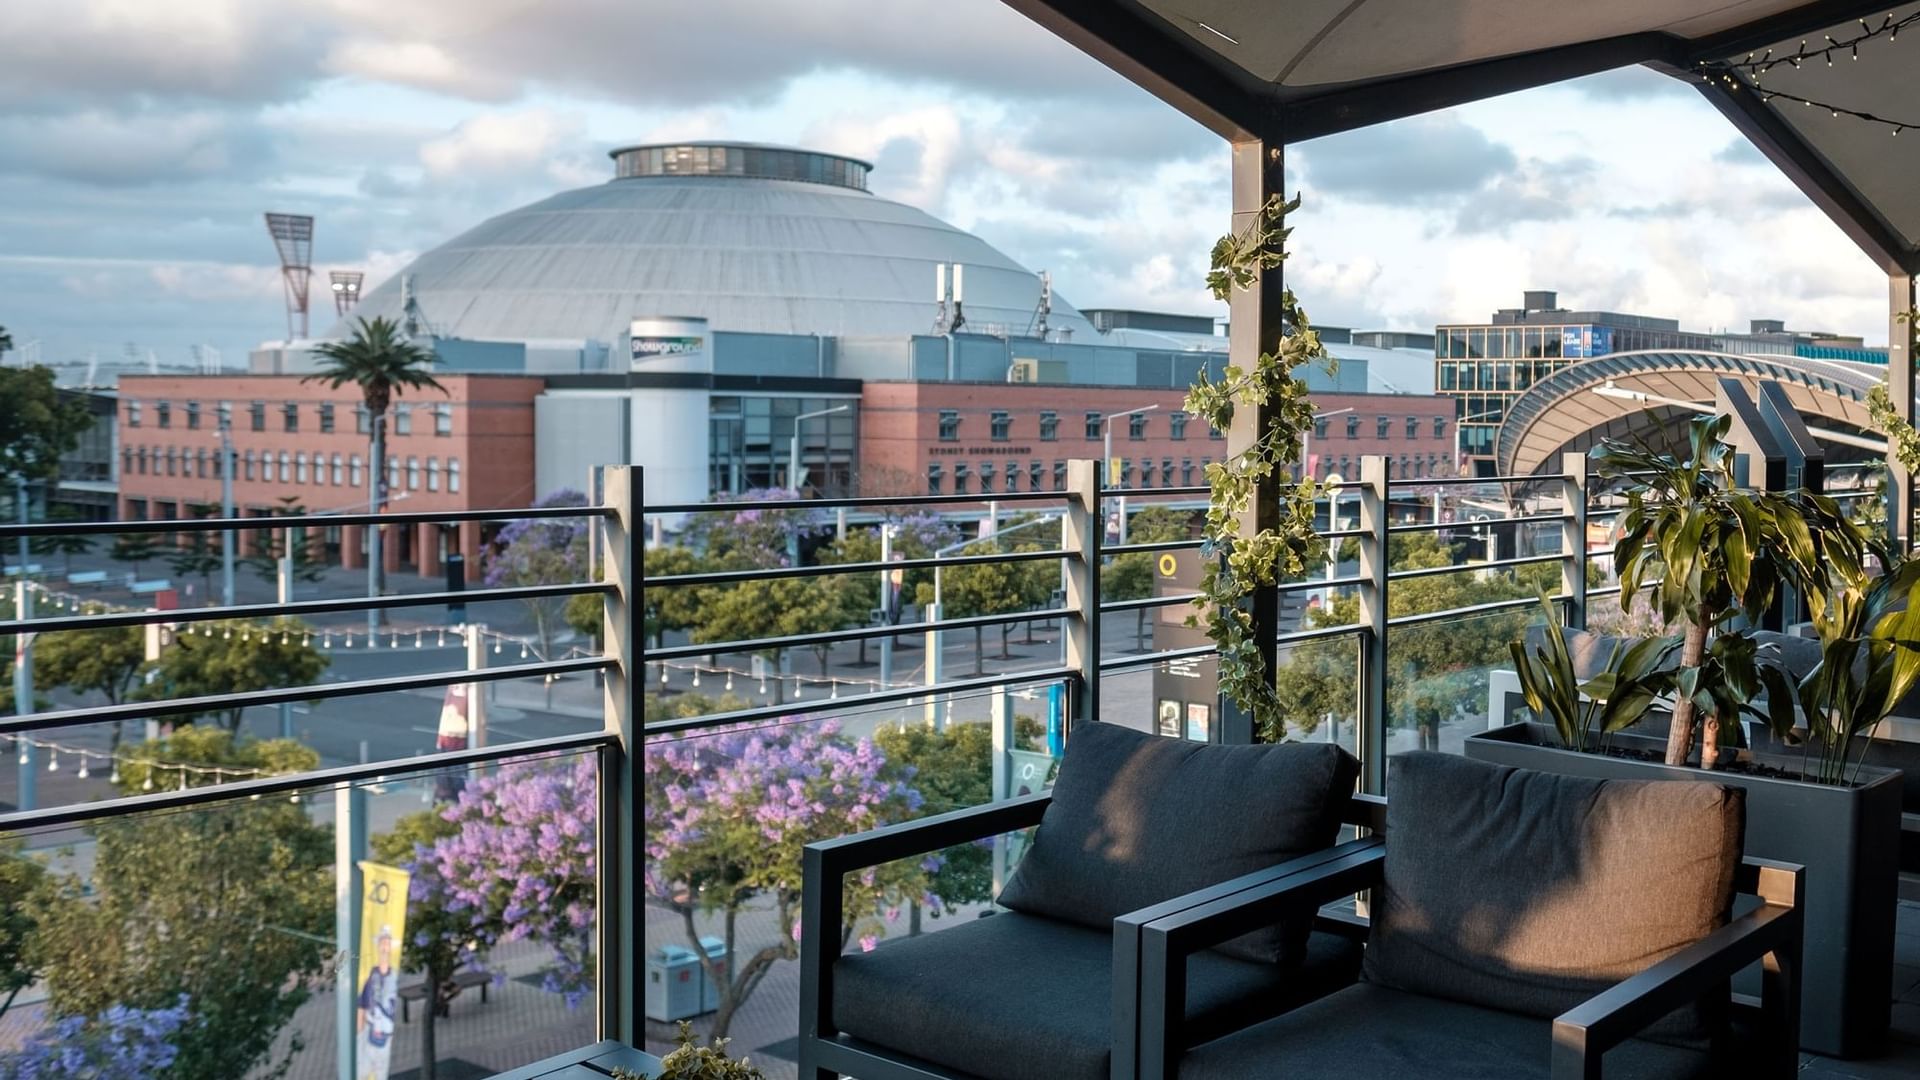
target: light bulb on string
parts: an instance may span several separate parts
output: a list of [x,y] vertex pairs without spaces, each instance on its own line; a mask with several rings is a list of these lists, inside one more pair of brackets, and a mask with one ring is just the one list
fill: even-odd
[[231,640],[232,634],[231,626],[226,626],[221,640]]
[[390,633],[389,644],[389,649],[395,649],[399,648],[399,639],[400,635],[397,630]]
[[695,665],[691,682],[692,687],[698,688],[701,684],[701,672],[699,667]]
[[284,630],[280,639],[280,643],[283,647],[289,645],[290,641],[290,635]]
[[48,773],[57,773],[59,770],[59,761],[58,750],[54,749],[49,758],[47,769]]
[[659,664],[659,680],[662,685],[666,685],[669,680],[669,667],[666,663]]
[[446,631],[443,629],[438,632],[437,647],[445,647],[446,643]]
[[118,768],[117,760],[116,758],[110,769],[109,782],[116,785],[120,783],[121,779],[121,774]]
[[302,647],[310,647],[311,643],[310,632],[303,631],[302,641],[301,643]]
[[76,774],[78,779],[84,780],[90,778],[90,772],[88,764],[88,755],[82,754],[78,770]]
[[835,680],[830,683],[830,699],[838,699],[839,682]]
[[731,693],[734,688],[734,677],[733,673],[730,669],[727,673],[725,685],[725,691]]
[[502,643],[499,639],[495,639],[493,646],[493,652],[497,655],[502,652]]
[[416,631],[416,635],[414,641],[414,648],[418,649],[423,647],[423,636],[421,631]]
[[344,648],[352,649],[353,641],[353,636],[350,631],[345,633],[344,638]]
[[530,658],[530,650],[527,644],[523,642],[521,645],[521,649],[520,658],[524,660]]
[[142,791],[152,791],[154,787],[153,775],[154,769],[150,763],[142,786]]
[[766,696],[768,693],[768,687],[764,676],[759,683],[758,693],[762,696]]

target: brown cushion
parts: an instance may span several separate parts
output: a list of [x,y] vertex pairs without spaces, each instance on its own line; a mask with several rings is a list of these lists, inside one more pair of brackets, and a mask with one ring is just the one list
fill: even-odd
[[[1366,979],[1399,989],[1542,1018],[1553,1017],[1690,944],[1727,922],[1743,843],[1745,791],[1708,782],[1595,780],[1507,767],[1421,751],[1391,758],[1384,886],[1376,890],[1373,927],[1363,966]],[[1668,1035],[1697,1034],[1705,1017],[1694,1011],[1661,1028]]]
[[[1007,908],[1107,930],[1118,916],[1330,846],[1336,838],[1341,808],[1352,792],[1359,763],[1339,747],[1323,743],[1221,746],[1148,735],[1110,723],[1093,723],[1074,729],[1050,801],[1033,843],[998,901]],[[1225,951],[1251,959],[1271,961],[1298,957],[1311,923],[1305,916],[1282,927],[1234,940]]]

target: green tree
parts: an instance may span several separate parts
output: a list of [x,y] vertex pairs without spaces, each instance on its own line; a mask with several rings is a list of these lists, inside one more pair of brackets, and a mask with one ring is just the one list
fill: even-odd
[[[448,392],[429,372],[436,359],[432,350],[415,343],[402,332],[398,323],[383,316],[372,319],[359,318],[349,341],[323,343],[313,349],[320,362],[319,370],[301,381],[325,383],[334,390],[351,384],[360,390],[370,419],[369,488],[380,507],[386,505],[386,460],[385,417],[393,398],[408,390],[423,391],[430,389]],[[370,566],[376,593],[385,593],[384,568],[378,552],[371,552]],[[367,534],[377,545],[377,530],[369,530]],[[370,616],[384,621],[383,613]]]
[[[815,580],[796,578],[759,578],[713,589],[705,601],[692,636],[694,643],[723,643],[833,631],[845,627],[846,609],[840,592]],[[772,648],[760,650],[777,671],[786,649]],[[825,671],[828,646],[821,646],[815,650]],[[784,700],[784,686],[776,679],[775,704]]]
[[[1010,613],[1042,607],[1059,583],[1059,561],[1043,559],[1018,562],[992,562],[951,567],[943,570],[940,596],[942,620]],[[1024,539],[997,534],[970,544],[960,551],[965,554],[1028,552],[1046,550],[1049,546]],[[983,626],[974,626],[974,676],[984,675]],[[1009,644],[1012,624],[1000,624],[1001,659],[1011,659]],[[933,600],[931,586],[921,589],[922,603]]]
[[[657,648],[662,645],[665,634],[691,630],[699,621],[702,590],[696,587],[680,586],[649,587],[645,592],[646,632]],[[692,549],[675,544],[648,548],[643,555],[643,566],[648,579],[697,573],[706,568],[705,561]]]
[[161,1008],[188,1001],[188,1019],[175,1038],[180,1056],[157,1080],[224,1080],[283,1076],[306,1042],[298,1028],[286,1034],[284,1056],[273,1062],[275,1043],[326,967],[333,916],[332,843],[329,830],[313,825],[302,807],[275,798],[179,813],[118,816],[91,828],[95,842],[90,875],[52,875],[27,902],[37,928],[29,950],[56,1015],[96,1015],[112,1007]]
[[[320,548],[320,538],[307,529],[288,529],[267,530],[264,543],[258,545],[259,550],[245,559],[245,563],[261,580],[271,584],[279,582],[279,562],[292,546],[293,576],[296,581],[312,583],[323,579],[325,571],[325,560]],[[309,511],[296,496],[284,496],[277,500],[280,505],[271,514],[277,517],[304,516]],[[213,547],[217,560],[218,548],[216,543]]]
[[[96,631],[72,631],[39,635],[35,641],[34,653],[37,682],[49,687],[62,686],[78,694],[98,693],[114,706],[129,700],[145,662],[145,630],[141,627],[123,627]],[[122,740],[123,724],[116,721],[111,732],[110,750],[116,752]]]
[[[957,539],[957,530],[933,514],[915,514],[894,517],[879,527],[849,529],[844,537],[821,549],[818,560],[823,564],[849,564],[881,561],[882,546],[880,528],[892,528],[891,553],[894,558],[912,560],[928,558]],[[843,591],[841,599],[847,611],[848,625],[866,624],[870,612],[882,606],[878,573],[853,573],[830,578]],[[933,578],[931,569],[900,570],[899,594],[903,605],[923,587],[930,588]],[[859,663],[865,665],[867,640],[861,639]]]
[[[136,689],[136,700],[156,700],[257,691],[312,683],[331,664],[328,656],[311,645],[309,628],[294,619],[278,619],[269,624],[230,622],[200,624],[206,632],[179,635],[154,666],[155,678]],[[191,718],[212,714],[231,732],[237,732],[244,719],[243,709],[235,708],[214,712],[187,714]]]
[[28,901],[44,880],[45,870],[41,863],[24,852],[22,842],[16,838],[0,838],[0,994],[6,995],[0,1001],[0,1017],[4,1015],[20,992],[38,980],[37,970],[29,958],[28,951],[37,925]]
[[731,693],[723,693],[717,698],[697,692],[682,692],[670,695],[646,694],[643,699],[644,715],[649,720],[682,719],[740,710],[750,707],[750,702]]
[[[59,556],[62,561],[62,573],[68,575],[72,574],[72,556],[88,553],[94,545],[93,537],[75,531],[69,531],[35,538],[30,545],[31,552],[37,556]],[[75,512],[65,505],[55,505],[49,511],[47,516],[48,522],[80,526],[80,520]]]
[[[437,1069],[437,1017],[462,990],[455,977],[466,966],[479,963],[484,956],[473,930],[471,914],[451,910],[443,903],[422,902],[442,899],[428,882],[410,887],[406,930],[408,939],[402,952],[402,972],[419,975],[431,991],[422,1016],[419,1080],[435,1080]],[[368,846],[378,862],[403,868],[415,875],[433,872],[423,866],[422,852],[441,840],[459,834],[460,826],[446,820],[438,808],[399,817],[391,832],[371,836]]]
[[[579,582],[590,573],[587,520],[583,518],[517,519],[501,530],[494,543],[484,550],[482,584],[491,589]],[[552,659],[558,630],[566,624],[567,597],[539,597],[522,601],[534,624],[539,656],[544,660]],[[570,489],[557,490],[535,503],[538,508],[586,506],[586,495]]]
[[61,455],[76,448],[80,435],[94,423],[85,405],[77,399],[63,399],[55,385],[54,371],[42,365],[29,368],[0,368],[0,477],[30,481],[51,479],[57,475]]
[[0,358],[3,358],[6,353],[12,351],[14,347],[13,339],[10,334],[4,326],[0,326]]
[[188,724],[159,739],[141,744],[140,760],[124,762],[119,767],[118,789],[125,795],[180,789],[184,786],[202,786],[217,778],[178,768],[166,768],[166,764],[227,768],[239,772],[250,769],[261,775],[282,775],[315,770],[321,762],[317,752],[292,739],[255,739],[224,728]]
[[[188,534],[183,545],[172,549],[168,559],[171,572],[177,578],[200,577],[204,595],[211,599],[213,593],[212,576],[223,568],[223,557],[220,549],[221,539],[218,535],[204,531],[195,531]],[[217,514],[219,508],[207,503],[196,503],[187,505],[186,510],[191,518],[198,520],[210,518]]]
[[136,532],[117,534],[109,551],[109,557],[117,561],[129,563],[137,577],[140,571],[140,564],[161,554],[163,548],[153,533]]

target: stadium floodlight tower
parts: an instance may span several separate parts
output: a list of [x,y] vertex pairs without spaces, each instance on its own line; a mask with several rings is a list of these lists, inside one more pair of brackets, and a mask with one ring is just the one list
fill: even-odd
[[[289,338],[305,339],[308,335],[309,285],[312,273],[311,259],[314,219],[311,215],[302,215],[267,212],[264,217],[280,259],[287,299]],[[293,329],[296,314],[298,318],[298,333]]]
[[334,297],[337,315],[344,317],[358,302],[364,277],[364,271],[330,271],[330,286]]

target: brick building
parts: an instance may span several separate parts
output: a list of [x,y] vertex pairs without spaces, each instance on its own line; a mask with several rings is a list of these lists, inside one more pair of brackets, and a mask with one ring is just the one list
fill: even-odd
[[[235,464],[234,497],[242,516],[269,516],[290,496],[311,512],[363,512],[366,505],[369,423],[356,388],[333,389],[286,375],[240,376],[124,376],[119,387],[120,518],[138,520],[192,516],[192,507],[221,505],[220,432],[222,417],[230,418]],[[410,393],[397,397],[388,415],[389,510],[442,511],[524,506],[534,498],[534,401],[545,381],[528,375],[435,374],[449,393]],[[481,522],[455,525],[420,524],[386,530],[382,558],[391,572],[406,567],[427,575],[439,573],[446,553],[475,554],[481,541]],[[351,568],[365,565],[365,539],[359,526],[324,529],[323,538],[329,558]]]

